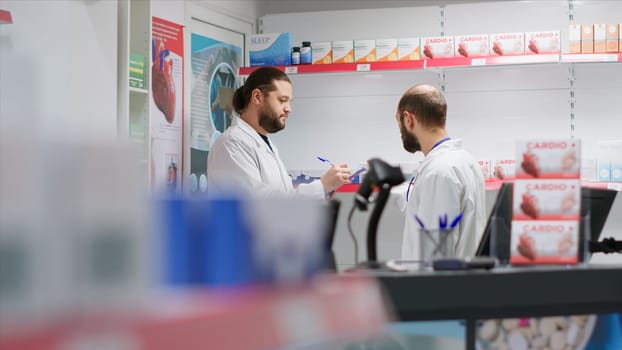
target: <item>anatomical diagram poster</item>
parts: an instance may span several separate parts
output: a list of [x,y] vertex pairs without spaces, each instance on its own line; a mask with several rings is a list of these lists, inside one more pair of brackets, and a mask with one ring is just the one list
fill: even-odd
[[207,157],[212,145],[216,140],[231,124],[234,113],[232,105],[233,92],[240,86],[238,78],[238,70],[242,62],[243,54],[241,47],[243,40],[234,40],[225,35],[218,36],[216,31],[209,30],[223,41],[195,33],[191,33],[191,63],[192,71],[190,124],[190,168],[189,187],[191,192],[205,192],[207,180]]
[[150,63],[151,83],[150,116],[151,184],[154,192],[179,192],[181,188],[181,182],[171,178],[173,173],[170,169],[181,169],[182,164],[176,164],[183,158],[182,154],[183,146],[183,66],[183,26],[152,16],[152,38],[151,42],[152,58]]

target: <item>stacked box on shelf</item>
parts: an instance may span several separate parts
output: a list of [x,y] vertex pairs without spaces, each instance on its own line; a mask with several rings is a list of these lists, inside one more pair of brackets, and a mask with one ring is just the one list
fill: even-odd
[[401,61],[418,60],[421,58],[420,51],[420,38],[416,37],[411,38],[397,38],[398,60]]
[[479,34],[475,35],[460,35],[454,37],[455,47],[455,56],[474,57],[481,57],[489,55],[489,35],[485,34]]
[[570,54],[576,54],[581,53],[581,33],[582,33],[580,24],[570,24],[569,26],[568,43],[569,41],[568,52]]
[[511,33],[493,33],[489,35],[490,39],[490,48],[489,53],[492,55],[506,56],[511,55],[523,55],[525,52],[525,47],[524,32],[513,32]]
[[454,36],[441,36],[439,37],[421,37],[421,47],[423,54],[426,58],[454,57]]
[[354,46],[352,40],[338,40],[336,41],[332,41],[332,47],[333,63],[354,63]]
[[622,140],[612,140],[608,141],[603,141],[599,142],[598,159],[598,180],[605,182],[622,182]]
[[516,163],[515,159],[496,159],[494,167],[492,173],[492,177],[499,180],[510,180],[515,178],[516,168]]
[[560,31],[541,31],[537,32],[525,32],[525,54],[556,54],[560,53]]
[[333,63],[333,59],[332,44],[330,41],[313,41],[311,44],[312,60],[312,64],[329,64]]
[[606,43],[606,52],[611,53],[617,52],[621,49],[618,44],[619,36],[620,36],[619,29],[620,29],[618,24],[607,24]]
[[517,143],[517,156],[516,177],[513,190],[513,199],[510,262],[514,264],[575,264],[579,262],[580,239],[584,239],[579,234],[581,195],[580,172],[580,142],[576,140],[531,140]]
[[376,44],[374,39],[368,40],[354,40],[354,58],[355,62],[360,63],[376,62]]
[[391,61],[398,61],[398,54],[397,39],[392,38],[390,39],[376,39],[376,59],[378,62]]
[[594,49],[594,41],[593,24],[581,24],[581,53],[593,53]]
[[598,24],[594,24],[594,53],[605,53],[606,51],[606,43],[607,35],[606,24],[602,24],[600,23]]
[[292,47],[291,42],[291,33],[286,32],[284,33],[271,33],[251,35],[249,49],[249,54],[250,66],[272,66],[291,65],[291,51]]

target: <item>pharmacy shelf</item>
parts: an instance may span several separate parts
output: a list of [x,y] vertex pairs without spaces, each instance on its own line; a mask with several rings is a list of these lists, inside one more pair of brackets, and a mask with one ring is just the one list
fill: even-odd
[[478,66],[516,65],[552,63],[558,63],[560,59],[560,54],[543,54],[537,55],[533,55],[492,56],[478,57],[450,57],[442,58],[426,59],[425,68],[463,67]]
[[612,53],[590,54],[562,54],[561,57],[560,62],[565,63],[591,63],[614,62],[622,62],[622,52],[620,53]]
[[[318,64],[313,64],[286,66],[276,66],[274,67],[288,74],[326,73],[341,73],[364,72],[374,71],[397,70],[424,69],[425,60],[416,60],[414,61],[403,61],[381,62],[359,63]],[[245,76],[262,67],[241,67],[239,70],[239,74]]]
[[258,286],[232,290],[220,289],[186,291],[153,298],[141,310],[129,310],[122,313],[100,312],[84,312],[72,317],[68,317],[18,330],[4,329],[0,336],[0,349],[11,350],[93,349],[97,348],[155,350],[184,349],[188,350],[211,349],[245,350],[286,348],[319,343],[318,348],[328,348],[331,342],[347,340],[357,341],[372,334],[381,333],[392,317],[380,286],[374,278],[361,274],[341,277],[336,275],[325,275],[307,284],[278,287]]
[[[585,187],[601,189],[606,189],[618,191],[622,191],[622,182],[606,182],[590,181],[582,180],[580,186]],[[513,182],[513,180],[501,180],[491,179],[485,181],[485,188],[487,191],[496,190],[500,189],[502,184],[505,182]],[[343,193],[354,193],[358,191],[359,185],[357,184],[348,184],[350,185],[345,185],[339,188],[336,192]]]
[[[306,65],[280,66],[274,67],[288,74],[340,73],[368,72],[373,71],[406,70],[426,69],[433,68],[468,67],[544,64],[553,63],[589,63],[622,62],[622,53],[607,53],[605,54],[550,54],[528,55],[498,56],[472,57],[453,57],[426,59],[411,61],[377,62],[363,63],[319,64]],[[240,75],[247,76],[259,67],[242,67],[238,70]]]

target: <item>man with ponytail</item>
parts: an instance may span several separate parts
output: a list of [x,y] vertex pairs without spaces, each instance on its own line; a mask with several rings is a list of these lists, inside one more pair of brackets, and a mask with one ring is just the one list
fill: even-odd
[[268,195],[291,194],[319,198],[323,198],[341,186],[350,183],[351,171],[346,164],[334,164],[320,179],[309,184],[301,184],[295,188],[274,144],[269,138],[269,134],[285,129],[286,121],[291,111],[292,85],[287,75],[278,69],[270,67],[262,67],[252,72],[243,85],[235,91],[233,98],[233,107],[237,114],[229,128],[215,141],[208,155],[208,193],[237,191],[250,195]]

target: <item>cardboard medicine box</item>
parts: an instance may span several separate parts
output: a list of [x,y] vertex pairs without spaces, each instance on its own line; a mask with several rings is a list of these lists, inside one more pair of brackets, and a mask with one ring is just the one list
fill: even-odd
[[250,66],[274,66],[291,65],[291,33],[287,32],[285,33],[277,33],[255,34],[250,36],[249,53]]
[[480,57],[489,55],[489,35],[485,34],[480,34],[476,35],[462,35],[454,37],[455,43],[455,56],[474,57]]
[[523,55],[525,52],[525,47],[524,32],[515,32],[513,33],[495,33],[489,34],[490,48],[489,53],[492,55],[506,56],[509,55]]
[[454,36],[442,36],[440,37],[421,37],[421,48],[423,55],[427,58],[435,58],[450,57],[454,57]]

